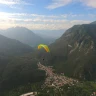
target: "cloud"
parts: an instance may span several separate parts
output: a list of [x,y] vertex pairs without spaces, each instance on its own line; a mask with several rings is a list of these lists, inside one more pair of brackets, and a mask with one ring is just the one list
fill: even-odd
[[96,8],[96,0],[52,0],[52,3],[45,8],[49,9],[53,9],[57,8],[68,5],[69,4],[73,2],[76,2],[84,4],[84,5],[89,7]]
[[15,26],[21,26],[26,27],[32,30],[58,30],[62,29],[65,30],[73,26],[73,25],[82,24],[87,24],[91,22],[91,21],[77,20],[70,20],[72,21],[68,20],[62,20],[64,21],[60,20],[57,20],[59,21],[55,20],[51,21],[52,20],[38,20],[40,21],[33,19],[35,20],[29,20],[15,19],[10,19],[8,20],[4,20],[0,21],[1,23],[0,24],[0,28],[6,29],[7,28]]
[[27,25],[22,24],[21,26],[26,27],[32,30],[62,30],[60,29],[65,30],[71,27],[76,24],[87,24],[91,22],[89,21],[78,20],[74,20],[68,21],[70,20],[66,20],[61,23],[61,21],[59,21],[56,23],[48,23],[48,22],[44,24],[41,23],[41,24],[36,23],[38,24],[25,24]]
[[61,18],[67,18],[67,17],[72,15],[68,14],[70,15],[66,14],[58,15],[45,15],[35,14],[21,13],[10,13],[4,12],[0,12],[0,18],[30,18],[28,19],[33,18],[44,18],[49,19],[47,18],[56,19],[63,17]]
[[0,4],[11,5],[18,4],[18,0],[13,1],[15,0],[0,0]]
[[[69,4],[73,2],[79,2],[80,4],[80,2],[86,6],[94,8],[96,8],[96,0],[52,0],[52,3],[47,6],[46,8],[49,9],[53,9],[57,8],[68,5]],[[18,6],[15,5],[33,5],[35,4],[29,3],[28,4],[28,0],[0,0],[0,4],[6,5],[12,8],[18,8],[19,10]],[[21,6],[19,6],[19,7],[20,7]]]
[[[84,16],[83,14],[63,14],[55,16],[56,15],[43,15],[35,14],[19,13],[12,13],[0,12],[0,29],[4,29],[16,26],[21,26],[26,27],[32,30],[56,30],[63,29],[65,30],[73,26],[73,25],[80,24],[86,24],[91,22],[92,21],[86,20],[79,20],[79,17],[83,15]],[[75,17],[73,16],[78,17],[78,20],[71,19],[73,18]],[[90,14],[87,16],[92,17],[90,16],[95,16],[95,14]],[[70,17],[71,20],[67,19]]]
[[94,8],[96,8],[96,0],[80,0],[84,5]]
[[49,9],[53,9],[64,6],[72,2],[72,0],[52,0],[52,4],[49,5],[45,8]]
[[9,6],[11,8],[16,8],[20,9],[19,8],[15,6],[18,5],[33,5],[33,4],[25,2],[24,0],[0,0],[0,4]]

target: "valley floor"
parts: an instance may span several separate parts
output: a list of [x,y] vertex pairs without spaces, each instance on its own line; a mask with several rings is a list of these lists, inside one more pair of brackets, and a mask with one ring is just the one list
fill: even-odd
[[71,78],[69,78],[65,76],[64,77],[64,73],[61,73],[60,75],[53,72],[52,66],[46,66],[42,65],[39,61],[38,66],[38,67],[40,70],[44,70],[46,73],[46,75],[47,77],[43,86],[44,87],[48,86],[49,87],[60,87],[66,85],[64,84],[74,85],[75,83],[79,83],[77,82],[79,81]]

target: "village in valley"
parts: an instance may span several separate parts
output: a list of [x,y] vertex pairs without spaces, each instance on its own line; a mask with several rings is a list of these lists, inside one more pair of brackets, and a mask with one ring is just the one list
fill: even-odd
[[57,88],[65,85],[66,84],[73,85],[79,82],[77,81],[79,80],[71,79],[73,78],[69,78],[65,76],[64,77],[64,73],[61,73],[60,75],[53,72],[52,66],[46,66],[42,65],[39,61],[38,66],[38,67],[40,70],[44,70],[46,73],[46,75],[47,77],[43,86],[44,87],[48,86],[49,87],[57,87]]
[[[61,90],[62,92],[63,89],[61,87],[67,84],[70,86],[74,86],[74,85],[79,83],[79,81],[75,79],[70,78],[65,76],[64,73],[59,74],[55,73],[54,74],[54,70],[52,66],[46,66],[42,65],[40,62],[36,65],[38,65],[38,69],[40,70],[44,70],[46,73],[46,78],[44,84],[41,86],[42,90],[47,87],[52,87],[53,88],[54,86],[55,90],[58,90],[59,88],[59,92]],[[22,96],[38,96],[36,95],[40,92],[30,92],[25,94],[19,95]],[[96,96],[96,92],[94,92],[89,96]],[[47,93],[49,93],[49,90],[47,90]]]

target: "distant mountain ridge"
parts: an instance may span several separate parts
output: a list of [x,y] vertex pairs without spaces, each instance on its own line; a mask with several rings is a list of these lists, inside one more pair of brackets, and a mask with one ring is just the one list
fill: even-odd
[[17,40],[8,38],[2,35],[0,35],[0,55],[9,55],[7,56],[12,55],[16,55],[17,54],[18,55],[26,53],[34,51],[33,50],[33,48],[25,44],[24,44]]
[[34,30],[34,34],[35,33],[41,37],[44,38],[49,38],[58,39],[61,35],[62,37],[62,35],[64,32],[64,30]]
[[21,42],[29,45],[33,47],[36,46],[41,43],[46,43],[46,41],[42,38],[36,34],[34,33],[30,30],[24,27],[12,27],[14,28],[10,28],[6,30],[1,31],[1,34],[9,38],[15,39],[20,41]]
[[11,87],[12,89],[23,84],[29,83],[32,82],[30,83],[38,82],[42,81],[45,77],[45,72],[40,70],[38,70],[37,62],[37,58],[36,60],[35,58],[31,56],[27,56],[28,54],[32,54],[34,51],[34,49],[28,45],[20,42],[20,41],[13,39],[11,39],[2,35],[0,35],[0,96],[4,96],[5,95],[1,95],[3,91],[7,90],[8,91]]

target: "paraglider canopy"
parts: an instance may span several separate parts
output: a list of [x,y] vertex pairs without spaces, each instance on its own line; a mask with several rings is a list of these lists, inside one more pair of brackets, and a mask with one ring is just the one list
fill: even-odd
[[43,44],[39,44],[41,45],[38,45],[38,49],[44,48],[46,52],[50,52],[50,51],[47,45]]

